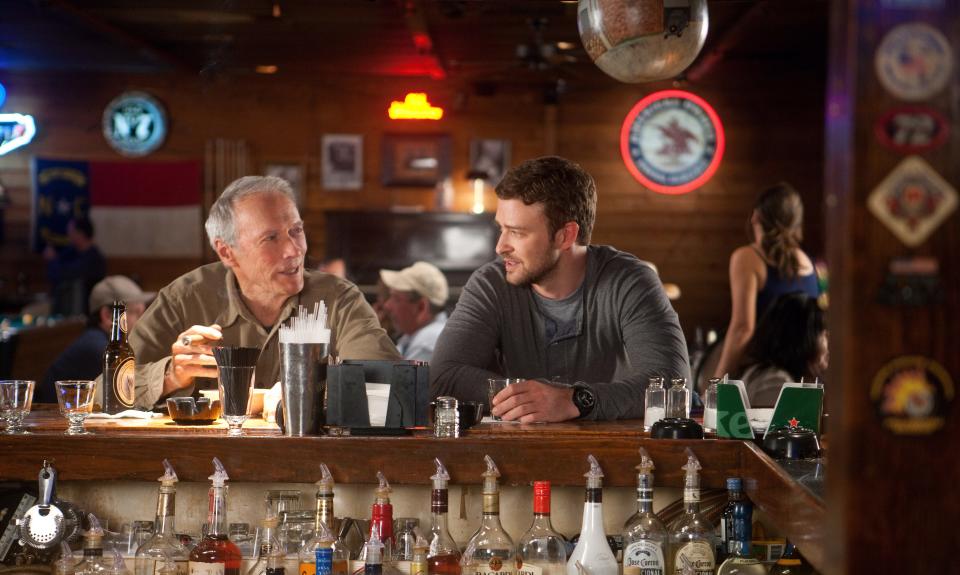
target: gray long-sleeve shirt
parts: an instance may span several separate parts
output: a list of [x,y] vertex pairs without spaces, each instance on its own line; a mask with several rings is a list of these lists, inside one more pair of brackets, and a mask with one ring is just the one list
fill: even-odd
[[655,375],[689,377],[689,364],[685,341],[678,319],[653,268],[632,255],[607,246],[589,246],[582,295],[583,299],[576,334],[549,345],[545,344],[544,321],[530,286],[511,286],[506,280],[502,261],[490,262],[473,273],[464,290],[438,341],[431,364],[431,391],[433,396],[452,395],[461,400],[488,402],[486,378],[502,376],[587,383],[595,392],[598,404],[589,417],[593,419],[643,418],[644,394],[649,378]]

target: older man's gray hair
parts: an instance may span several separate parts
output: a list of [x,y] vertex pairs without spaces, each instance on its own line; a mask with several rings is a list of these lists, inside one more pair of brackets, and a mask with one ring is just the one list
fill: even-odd
[[215,242],[218,238],[231,247],[235,245],[234,206],[236,202],[246,197],[262,193],[280,193],[288,197],[292,202],[296,203],[295,195],[291,186],[286,180],[273,176],[246,176],[238,179],[228,185],[212,206],[205,224],[206,233],[211,246],[216,249]]

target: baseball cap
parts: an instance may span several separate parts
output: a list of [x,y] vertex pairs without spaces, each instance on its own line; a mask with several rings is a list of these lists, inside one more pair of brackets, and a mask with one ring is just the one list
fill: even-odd
[[447,281],[443,273],[435,265],[422,261],[418,261],[412,265],[399,271],[389,270],[380,270],[380,276],[385,285],[393,290],[415,292],[426,298],[432,305],[441,306],[446,304],[449,292]]
[[118,300],[131,303],[147,302],[155,296],[155,292],[144,292],[137,284],[127,277],[122,275],[112,275],[105,278],[93,286],[89,299],[89,309],[94,312],[104,306],[110,305],[113,301]]

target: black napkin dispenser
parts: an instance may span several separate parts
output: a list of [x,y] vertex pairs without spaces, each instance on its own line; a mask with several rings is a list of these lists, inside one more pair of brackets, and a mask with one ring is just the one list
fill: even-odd
[[327,378],[325,415],[325,425],[352,428],[371,427],[365,383],[381,383],[390,385],[389,397],[384,428],[397,428],[428,425],[428,405],[430,401],[429,378],[429,366],[427,362],[408,360],[346,360],[341,363],[327,366]]

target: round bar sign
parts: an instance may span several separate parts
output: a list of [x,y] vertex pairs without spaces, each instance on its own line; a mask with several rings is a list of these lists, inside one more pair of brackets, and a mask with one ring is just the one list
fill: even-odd
[[161,146],[165,139],[167,131],[167,121],[166,114],[162,106],[156,99],[143,92],[132,91],[123,93],[108,104],[103,113],[102,126],[104,137],[113,149],[125,156],[134,157],[147,155]]
[[637,103],[626,116],[621,129],[620,145],[622,157],[628,170],[642,185],[656,192],[666,194],[684,194],[701,186],[713,176],[720,164],[725,146],[725,138],[722,125],[714,109],[703,99],[689,92],[678,90],[665,90],[648,95]]

